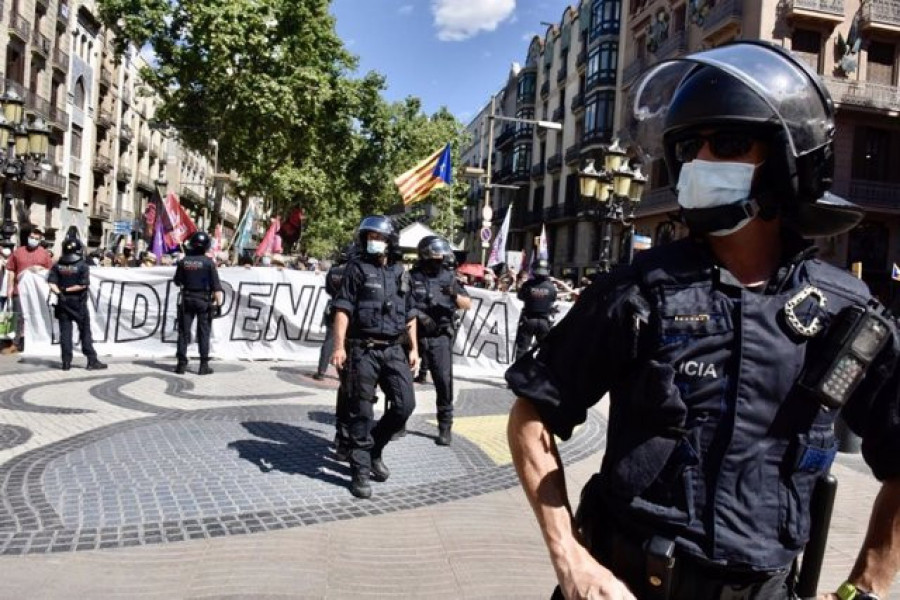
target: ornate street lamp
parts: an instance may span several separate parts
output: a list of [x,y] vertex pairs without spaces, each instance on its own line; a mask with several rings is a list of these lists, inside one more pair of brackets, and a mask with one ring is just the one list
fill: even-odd
[[[602,171],[597,171],[593,159],[587,160],[584,169],[578,173],[581,197],[597,202],[596,218],[602,227],[602,240],[599,269],[602,273],[610,270],[610,256],[611,228],[614,223],[629,228],[629,234],[633,239],[633,227],[634,209],[639,201],[647,180],[638,167],[630,170],[627,160],[627,153],[616,140],[606,149],[604,156],[604,167]],[[627,260],[630,264],[633,252],[633,240],[629,244]]]
[[3,195],[3,223],[0,229],[0,245],[13,247],[17,229],[12,217],[13,182],[25,179],[35,180],[39,177],[42,170],[48,171],[52,168],[46,159],[49,149],[50,129],[40,117],[29,125],[24,122],[24,100],[13,90],[8,90],[0,96],[0,172],[5,177]]

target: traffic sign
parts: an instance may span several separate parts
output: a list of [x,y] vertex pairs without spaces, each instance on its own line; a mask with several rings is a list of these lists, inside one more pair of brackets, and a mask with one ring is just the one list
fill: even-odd
[[131,232],[132,225],[132,221],[124,220],[120,221],[114,221],[114,234],[127,234]]
[[491,237],[491,229],[488,227],[483,227],[480,231],[480,237],[482,242],[486,243],[490,241]]

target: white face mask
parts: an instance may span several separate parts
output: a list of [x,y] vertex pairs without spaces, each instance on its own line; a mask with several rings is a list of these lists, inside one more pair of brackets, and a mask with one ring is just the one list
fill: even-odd
[[27,242],[27,246],[32,249],[37,248],[40,243],[40,240],[33,238],[28,238]]
[[370,254],[380,255],[385,253],[387,248],[387,242],[380,240],[367,240],[366,250]]
[[265,257],[262,257],[261,264],[264,266],[270,266],[271,264],[271,258],[267,256],[263,256]]
[[[677,187],[679,205],[687,209],[701,209],[738,203],[748,199],[757,165],[749,163],[719,162],[696,159],[682,165]],[[729,230],[710,231],[710,235],[721,236],[730,234],[744,227],[753,217],[748,217]]]

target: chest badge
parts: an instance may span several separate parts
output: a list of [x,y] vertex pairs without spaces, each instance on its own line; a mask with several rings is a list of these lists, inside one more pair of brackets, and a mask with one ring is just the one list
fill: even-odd
[[816,336],[823,329],[823,324],[819,316],[815,316],[805,322],[800,319],[796,314],[796,310],[806,299],[812,299],[815,301],[817,310],[822,311],[825,307],[827,303],[827,299],[824,293],[814,286],[807,286],[789,299],[784,306],[784,312],[788,326],[796,333],[801,336],[811,338]]

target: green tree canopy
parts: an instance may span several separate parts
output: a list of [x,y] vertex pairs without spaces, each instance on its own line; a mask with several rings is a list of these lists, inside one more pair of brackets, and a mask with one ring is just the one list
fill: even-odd
[[[428,118],[415,98],[391,105],[383,100],[384,78],[375,72],[358,79],[350,76],[357,63],[337,36],[327,0],[99,0],[101,19],[115,33],[118,52],[123,55],[130,46],[152,48],[156,63],[140,75],[161,101],[156,119],[173,125],[189,148],[205,152],[210,138],[218,140],[220,170],[240,173],[242,195],[261,195],[273,211],[282,215],[290,206],[302,204],[308,219],[303,249],[321,256],[344,244],[363,214],[382,211],[400,202],[391,180],[446,141],[458,141],[462,127],[445,109]],[[436,205],[446,195],[445,208],[458,208],[450,199],[460,192],[452,190],[434,193]]]

